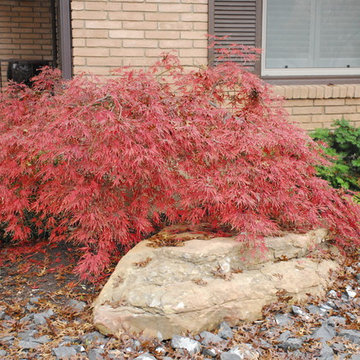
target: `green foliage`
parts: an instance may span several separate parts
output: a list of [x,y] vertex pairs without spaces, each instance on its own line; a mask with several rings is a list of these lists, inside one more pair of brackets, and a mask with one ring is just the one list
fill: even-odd
[[[342,188],[356,192],[360,192],[360,128],[356,128],[350,125],[348,121],[341,119],[334,122],[336,126],[335,130],[323,129],[317,129],[312,135],[313,139],[324,142],[324,151],[325,155],[330,161],[330,166],[318,166],[317,168],[319,176],[329,182],[334,188]],[[360,200],[359,193],[355,197]]]

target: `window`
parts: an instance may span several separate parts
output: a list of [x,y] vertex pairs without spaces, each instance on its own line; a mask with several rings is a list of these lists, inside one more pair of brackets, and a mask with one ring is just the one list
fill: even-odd
[[263,29],[262,38],[264,53],[262,61],[262,75],[268,75],[333,75],[360,74],[360,0],[263,0]]
[[[239,43],[263,48],[262,60],[252,69],[257,73],[267,79],[280,79],[309,78],[318,79],[333,78],[340,80],[350,79],[357,81],[360,74],[360,0],[213,0],[209,0],[209,33],[220,37],[228,34],[229,38],[219,43],[218,47],[223,47],[230,43]],[[216,61],[216,54],[210,52],[209,57],[212,62]]]

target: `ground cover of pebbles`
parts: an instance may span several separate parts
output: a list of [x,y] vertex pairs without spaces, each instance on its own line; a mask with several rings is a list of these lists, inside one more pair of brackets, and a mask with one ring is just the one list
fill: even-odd
[[225,321],[215,332],[204,332],[196,335],[180,334],[167,341],[124,335],[119,338],[102,336],[91,324],[91,303],[100,290],[112,270],[111,267],[96,284],[80,283],[71,272],[76,261],[76,252],[62,245],[58,247],[49,247],[39,243],[36,249],[23,247],[19,249],[7,247],[0,249],[0,359],[88,359],[92,360],[109,359],[134,359],[138,360],[171,359],[213,359],[228,360],[251,359],[343,359],[360,360],[360,250],[349,253],[340,273],[333,274],[335,282],[323,299],[309,298],[306,304],[296,304],[284,293],[279,292],[278,301],[263,310],[264,319],[253,323],[245,323],[231,329]]

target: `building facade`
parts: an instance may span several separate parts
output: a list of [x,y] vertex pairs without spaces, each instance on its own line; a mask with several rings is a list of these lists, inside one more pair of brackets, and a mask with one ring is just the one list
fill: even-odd
[[102,76],[110,76],[112,71],[120,66],[146,66],[152,64],[163,52],[176,50],[182,64],[189,67],[216,62],[216,54],[208,50],[208,34],[229,37],[219,41],[221,47],[234,42],[263,48],[262,60],[253,65],[252,70],[275,87],[275,91],[286,98],[285,105],[292,120],[308,130],[320,127],[330,127],[333,120],[343,117],[360,127],[360,16],[360,2],[356,0],[345,0],[341,2],[334,0],[25,0],[2,0],[0,6],[0,43],[2,84],[6,83],[10,61],[20,60],[45,60],[62,69],[66,78],[84,72],[89,72]]

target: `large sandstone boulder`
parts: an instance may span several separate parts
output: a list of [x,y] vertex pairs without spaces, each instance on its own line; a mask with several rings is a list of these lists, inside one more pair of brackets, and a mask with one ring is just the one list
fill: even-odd
[[322,229],[311,231],[306,234],[287,234],[281,237],[270,237],[265,240],[268,251],[264,253],[257,253],[231,237],[218,237],[206,239],[204,235],[186,232],[174,234],[174,228],[167,228],[153,238],[139,243],[121,259],[112,275],[94,303],[94,322],[96,327],[104,333],[118,334],[123,332],[140,333],[149,336],[161,336],[165,339],[186,331],[198,333],[204,330],[213,330],[224,320],[234,325],[243,320],[261,319],[263,306],[277,300],[277,291],[285,291],[296,300],[306,299],[307,294],[322,295],[328,284],[329,270],[337,270],[337,261],[306,257],[310,251],[320,247],[325,247],[326,231]]

